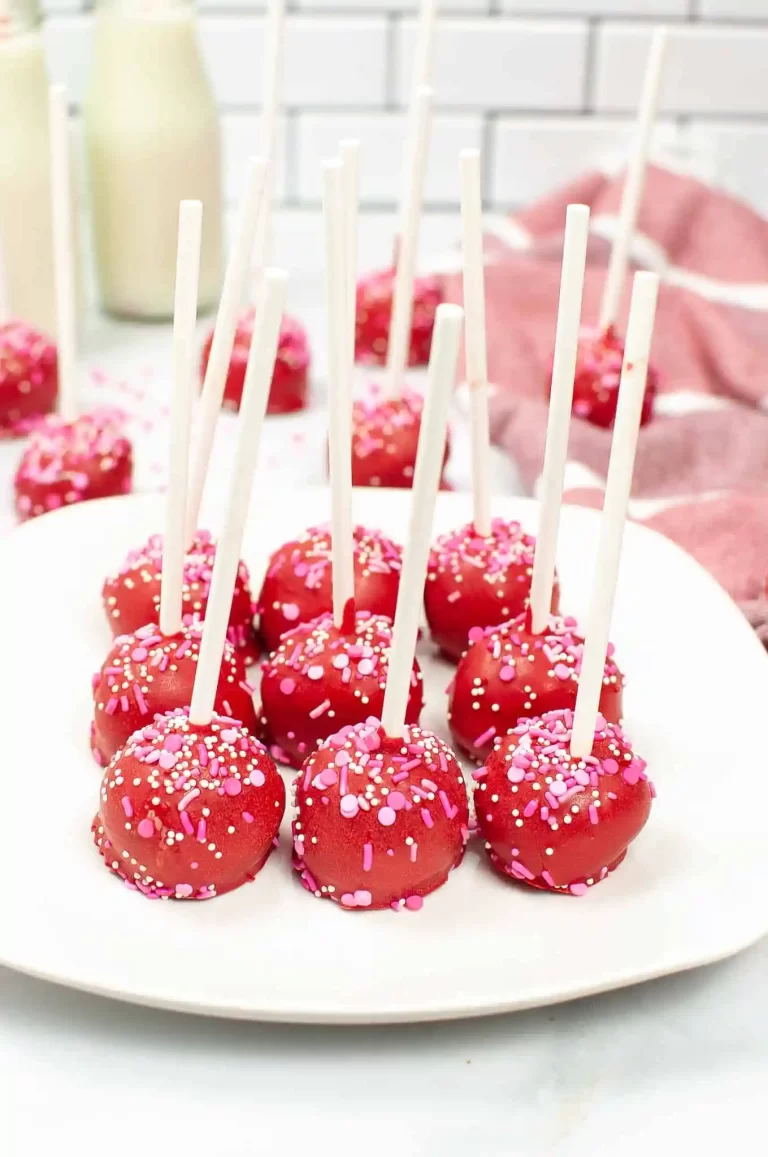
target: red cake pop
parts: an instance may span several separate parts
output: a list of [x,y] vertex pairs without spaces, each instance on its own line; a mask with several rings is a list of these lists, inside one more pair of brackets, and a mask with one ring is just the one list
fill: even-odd
[[[309,529],[296,539],[285,544],[270,557],[258,604],[261,632],[267,651],[275,651],[283,633],[332,610],[331,538],[329,526],[321,526]],[[378,531],[370,531],[358,526],[354,530],[355,598],[357,608],[390,618],[394,615],[401,563],[401,549]]]
[[[281,414],[295,412],[305,408],[307,400],[310,359],[309,345],[306,332],[299,322],[289,317],[284,317],[281,326],[277,358],[268,401],[268,414]],[[254,326],[255,311],[252,307],[239,318],[224,391],[224,407],[235,411],[239,409],[245,378],[245,374]],[[205,343],[202,355],[202,377],[205,377],[213,336],[212,332]]]
[[[505,735],[524,716],[542,715],[555,710],[574,707],[582,658],[583,640],[576,632],[576,619],[552,616],[544,633],[537,635],[531,631],[530,611],[510,622],[486,629],[482,637],[471,644],[461,659],[449,691],[448,721],[457,747],[478,763],[482,763],[492,751],[496,739]],[[599,708],[608,722],[617,723],[621,721],[623,677],[612,657],[614,649],[612,643],[608,649]]]
[[[153,534],[143,546],[130,552],[118,572],[105,580],[101,598],[114,636],[132,633],[149,623],[157,621],[160,607],[163,536]],[[182,592],[182,613],[186,616],[204,615],[207,602],[216,550],[216,544],[209,532],[200,529],[195,535],[185,562]],[[246,566],[242,561],[238,568],[229,623],[228,639],[241,653],[245,664],[258,660],[259,649],[253,623],[255,609],[250,590],[250,577]]]
[[[579,342],[578,357],[573,394],[573,413],[595,425],[611,430],[615,421],[622,364],[625,347],[612,326],[603,332],[583,331]],[[658,372],[649,365],[640,421],[642,426],[652,419],[654,400],[659,384]]]
[[18,319],[0,324],[0,438],[25,435],[36,421],[54,408],[57,395],[57,356],[55,344]]
[[15,502],[18,518],[23,521],[67,505],[89,500],[126,494],[131,491],[133,466],[131,443],[125,435],[123,415],[115,409],[102,408],[83,415],[70,422],[56,415],[50,415],[41,420],[31,435],[15,476]]
[[[491,522],[491,534],[485,538],[477,535],[472,523],[439,538],[430,553],[425,595],[426,617],[434,640],[447,657],[457,660],[470,643],[482,638],[486,627],[500,624],[521,614],[528,604],[536,538],[524,532],[518,522],[494,518]],[[552,610],[557,611],[559,604],[559,588],[555,582],[552,598]]]
[[[374,365],[386,365],[393,301],[395,269],[375,273],[359,281],[356,294],[355,358],[358,363]],[[416,279],[414,283],[413,306],[408,357],[408,364],[412,367],[426,366],[429,359],[436,309],[444,299],[442,281],[437,277],[430,276]]]
[[[301,625],[284,635],[277,650],[264,665],[261,687],[264,736],[275,759],[296,767],[329,735],[350,724],[357,724],[372,713],[381,713],[392,637],[391,620],[362,611],[355,614],[351,601],[347,606],[341,628],[335,627],[331,613]],[[406,717],[409,724],[418,722],[423,703],[422,677],[418,664],[414,659]]]
[[[374,399],[354,401],[352,420],[352,481],[354,486],[371,486],[409,489],[412,484],[424,402],[420,394],[407,390],[401,396],[380,400]],[[450,440],[447,436],[443,464],[448,460]]]
[[461,862],[469,835],[466,789],[461,769],[450,748],[432,733],[408,726],[402,738],[387,737],[376,718],[330,736],[308,760],[295,782],[294,865],[304,887],[318,897],[330,899],[349,909],[421,909],[424,897],[445,883],[451,870]]
[[483,768],[473,774],[477,784],[474,794],[478,827],[495,870],[533,887],[582,895],[622,862],[628,848],[648,820],[654,790],[646,775],[646,762],[634,754],[630,742],[620,727],[597,716],[592,754],[583,758],[573,758],[570,753],[573,713],[568,709],[521,721],[515,729],[498,743]]
[[95,843],[107,866],[129,886],[152,898],[203,900],[228,892],[255,878],[274,848],[285,807],[285,787],[267,751],[239,722],[214,715],[209,725],[193,726],[184,710],[157,716],[152,724],[134,733],[107,768],[102,782],[99,811],[92,826]]
[[[187,616],[180,631],[170,636],[163,636],[157,624],[148,624],[132,634],[120,636],[116,639],[100,670],[94,677],[94,718],[91,727],[91,745],[94,756],[100,765],[106,765],[134,732],[155,715],[189,707],[199,657],[202,628],[200,621]],[[253,687],[247,682],[243,657],[227,642],[224,648],[215,705],[217,714],[238,719],[252,734],[257,732],[257,722],[253,704]]]

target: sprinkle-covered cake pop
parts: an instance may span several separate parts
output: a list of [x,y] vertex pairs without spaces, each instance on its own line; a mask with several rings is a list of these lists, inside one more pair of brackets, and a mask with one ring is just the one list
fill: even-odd
[[228,892],[255,878],[275,846],[285,806],[285,788],[273,762],[261,744],[237,721],[214,715],[209,725],[192,725],[186,712],[180,710],[156,717],[151,724],[134,733],[106,770],[101,787],[99,810],[92,827],[95,843],[107,866],[129,886],[150,898],[205,900]]
[[27,433],[37,420],[54,409],[57,395],[57,355],[55,345],[42,335],[21,321],[13,319],[0,324],[0,438],[21,436]]
[[[299,322],[287,316],[282,319],[276,363],[270,390],[267,414],[282,414],[302,410],[306,407],[309,381],[310,353],[306,332]],[[252,307],[239,318],[224,391],[224,407],[238,411],[242,395],[249,352],[254,328],[255,311]],[[212,332],[205,343],[202,355],[202,377],[205,377],[213,336]]]
[[84,501],[129,493],[131,489],[133,464],[131,443],[125,435],[123,415],[115,409],[102,408],[83,415],[70,422],[57,415],[48,415],[37,424],[27,444],[15,476],[15,502],[18,518],[23,521],[62,507]]
[[488,855],[495,870],[532,887],[582,895],[621,863],[629,846],[648,820],[654,790],[646,774],[646,762],[635,754],[628,738],[618,725],[609,723],[598,713],[591,756],[573,758],[570,753],[573,713],[566,709],[523,721],[497,745],[484,766],[474,773],[477,822]]
[[318,897],[330,899],[349,909],[421,909],[424,897],[445,883],[451,870],[461,862],[469,835],[466,787],[459,764],[448,746],[434,735],[411,725],[399,739],[386,736],[378,720],[373,718],[330,736],[305,764],[295,783],[294,865],[304,887]]
[[[163,538],[154,534],[144,545],[131,551],[116,574],[107,577],[102,590],[102,599],[113,636],[130,634],[149,623],[158,621],[160,606]],[[207,603],[217,544],[208,531],[198,529],[186,557],[182,590],[182,613],[186,616],[203,616]],[[250,590],[250,577],[246,565],[240,561],[235,585],[229,624],[228,640],[242,655],[244,662],[251,663],[258,659],[260,653],[253,625],[255,609]]]
[[[202,628],[199,620],[186,617],[180,631],[170,636],[163,636],[157,624],[146,625],[132,634],[120,636],[116,639],[100,670],[93,678],[94,716],[91,728],[91,743],[93,754],[100,765],[105,766],[133,733],[158,714],[189,707],[199,658]],[[257,732],[257,723],[253,702],[253,688],[247,680],[242,653],[225,643],[214,710],[221,715],[238,719],[252,734]]]
[[[623,343],[612,326],[600,334],[593,331],[584,331],[579,342],[578,358],[573,393],[573,414],[598,426],[609,429],[613,427],[616,415],[624,349]],[[658,372],[649,365],[640,421],[642,426],[652,419],[654,402],[659,383]]]
[[[469,644],[483,637],[485,627],[498,625],[521,614],[528,604],[536,538],[523,532],[520,523],[495,517],[491,523],[491,534],[486,537],[479,536],[471,523],[438,538],[430,553],[425,594],[425,610],[432,637],[446,656],[457,660]],[[559,588],[555,583],[551,608],[556,611],[559,604]]]
[[[336,627],[330,613],[298,626],[283,637],[278,648],[264,665],[261,687],[263,736],[276,760],[298,768],[326,737],[348,725],[359,723],[370,715],[382,712],[393,626],[389,619],[363,611],[356,613],[351,602],[347,606],[341,628]],[[417,723],[423,706],[422,674],[414,658],[406,716],[407,723]]]
[[[401,396],[377,400],[373,394],[370,399],[354,401],[352,419],[352,481],[354,486],[370,486],[408,489],[412,486],[423,408],[423,398],[418,392],[405,390]],[[449,453],[449,438],[445,445],[444,465]]]
[[[324,525],[309,529],[297,538],[283,545],[270,558],[258,602],[261,632],[267,651],[274,651],[285,632],[314,619],[332,609],[332,568],[330,527]],[[401,564],[401,548],[381,533],[358,526],[353,531],[354,544],[355,598],[357,608],[392,618],[395,609]]]
[[[496,627],[486,628],[481,637],[472,643],[461,659],[449,691],[449,723],[456,746],[479,764],[489,756],[497,739],[504,736],[524,716],[542,715],[557,710],[574,707],[582,661],[583,639],[576,632],[576,619],[552,616],[543,634],[532,634],[529,611],[513,620]],[[621,721],[623,677],[612,657],[615,648],[610,643],[605,666],[600,702],[601,713],[611,724]]]
[[[356,296],[355,358],[358,363],[373,365],[386,364],[393,303],[393,295],[396,270],[390,269],[369,275],[358,282]],[[413,303],[408,361],[411,367],[427,366],[429,359],[436,310],[444,298],[441,280],[433,275],[414,280]]]

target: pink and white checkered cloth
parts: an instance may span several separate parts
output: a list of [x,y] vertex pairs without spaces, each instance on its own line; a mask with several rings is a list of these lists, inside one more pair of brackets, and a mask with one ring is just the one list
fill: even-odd
[[[673,539],[710,570],[743,609],[768,644],[768,602],[764,585],[768,568],[768,223],[749,207],[691,177],[650,166],[632,256],[638,266],[656,270],[662,278],[652,358],[662,377],[655,418],[640,432],[631,513]],[[531,490],[541,470],[547,418],[547,396],[559,283],[562,237],[566,205],[575,202],[591,205],[592,225],[582,317],[586,324],[596,323],[608,252],[621,192],[621,180],[592,172],[534,207],[522,212],[485,240],[489,377],[496,387],[491,401],[491,438],[510,452]],[[612,433],[574,417],[570,437],[567,500],[600,507]],[[461,300],[459,276],[448,279],[448,296]],[[629,279],[618,328],[623,331],[629,294]]]

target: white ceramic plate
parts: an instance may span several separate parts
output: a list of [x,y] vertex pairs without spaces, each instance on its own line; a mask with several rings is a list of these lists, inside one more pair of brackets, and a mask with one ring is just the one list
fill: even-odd
[[[730,785],[737,776],[755,784],[765,773],[756,737],[768,702],[768,659],[741,615],[710,577],[670,542],[640,527],[629,525],[613,634],[628,681],[626,725],[638,751],[647,759],[659,793],[650,822],[619,871],[580,900],[528,891],[497,878],[472,850],[461,867],[419,913],[351,913],[308,896],[289,872],[289,839],[253,884],[206,904],[149,903],[108,874],[93,847],[89,830],[101,779],[89,752],[90,679],[110,643],[98,596],[103,577],[131,547],[162,525],[161,499],[151,496],[92,503],[38,519],[3,540],[0,576],[0,681],[2,709],[0,856],[0,962],[43,978],[129,1001],[221,1016],[304,1022],[389,1022],[460,1017],[556,1002],[695,966],[740,951],[768,931],[768,851],[762,810]],[[258,580],[268,550],[327,513],[327,493],[303,490],[252,503],[252,529],[244,553]],[[560,563],[564,608],[583,615],[599,524],[594,512],[567,507],[563,517]],[[409,494],[369,491],[356,495],[357,518],[403,538]],[[451,672],[421,645],[429,692],[424,722],[446,735],[444,690]],[[438,504],[437,530],[446,530],[469,516],[468,497],[443,493]],[[535,527],[533,504],[519,499],[498,502],[498,512]]]

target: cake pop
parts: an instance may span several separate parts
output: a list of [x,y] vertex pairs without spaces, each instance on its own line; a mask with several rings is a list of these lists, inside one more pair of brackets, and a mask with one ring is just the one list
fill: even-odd
[[[386,365],[393,306],[395,270],[389,269],[369,275],[357,284],[356,305],[355,356],[358,363],[370,365]],[[422,367],[428,363],[436,309],[444,299],[442,280],[434,275],[414,279],[412,311],[406,364],[411,367]]]
[[[94,717],[91,729],[91,745],[94,756],[100,765],[105,766],[134,733],[156,715],[189,706],[199,657],[202,628],[201,621],[186,617],[180,631],[170,636],[163,636],[158,624],[148,624],[133,634],[118,636],[93,682]],[[215,703],[216,714],[237,719],[253,734],[257,733],[257,722],[253,704],[253,686],[247,681],[243,656],[227,642],[224,648]]]
[[102,408],[86,414],[78,414],[76,370],[76,332],[74,266],[72,234],[68,115],[65,91],[62,86],[52,86],[50,92],[50,121],[54,264],[58,335],[58,415],[48,415],[37,425],[23,454],[14,480],[16,512],[22,521],[63,506],[91,499],[120,495],[130,491],[132,479],[132,450],[125,432],[123,415],[113,408]]
[[[306,331],[294,318],[286,317],[282,321],[276,366],[271,386],[268,408],[268,414],[281,414],[294,412],[306,408],[310,360],[309,346]],[[254,324],[255,310],[250,308],[240,318],[238,322],[225,385],[223,403],[226,408],[235,410],[239,408],[243,387],[248,354]],[[211,333],[205,344],[202,356],[202,375],[205,376],[213,338]]]
[[[282,546],[270,557],[258,602],[261,635],[268,652],[274,651],[284,633],[330,610],[332,603],[331,531],[329,526],[313,527]],[[354,529],[355,602],[358,609],[392,618],[395,609],[401,562],[401,549],[381,532],[368,530],[359,526]]]
[[147,897],[202,900],[224,894],[255,878],[276,845],[285,805],[285,786],[265,748],[238,721],[214,715],[207,725],[192,724],[186,711],[179,710],[156,716],[151,724],[135,732],[107,767],[101,787],[99,812],[91,825],[95,844],[109,869]]
[[[160,605],[163,546],[162,535],[151,535],[145,544],[129,552],[119,570],[105,579],[101,598],[114,636],[129,634],[158,618]],[[208,531],[200,530],[195,535],[185,559],[182,592],[182,606],[184,616],[205,615],[217,545]],[[260,651],[253,624],[255,607],[250,590],[250,576],[245,563],[240,562],[233,594],[228,639],[240,651],[245,662],[252,663],[258,659]]]
[[[360,722],[369,715],[381,715],[392,634],[391,620],[365,611],[355,613],[351,602],[341,628],[336,627],[330,613],[286,633],[277,649],[264,664],[261,684],[263,736],[275,760],[298,767],[329,734]],[[418,663],[414,660],[406,717],[407,723],[417,723],[423,706],[423,682]]]
[[477,783],[474,794],[478,829],[491,862],[496,870],[531,887],[582,895],[621,863],[631,842],[636,838],[648,819],[654,790],[646,775],[646,762],[635,754],[622,729],[597,715],[591,754],[583,758],[571,756],[573,713],[567,708],[538,717],[522,719],[512,732],[498,743],[483,768],[473,773]]
[[[584,331],[579,342],[578,360],[573,395],[573,414],[595,425],[608,429],[612,428],[615,420],[618,400],[618,390],[624,351],[623,343],[612,326],[603,331]],[[651,366],[649,368],[641,415],[641,425],[647,424],[652,419],[654,399],[657,393],[659,380],[657,371]]]
[[[449,691],[448,721],[457,747],[478,763],[482,763],[490,753],[497,738],[502,737],[524,716],[542,715],[554,710],[575,706],[584,640],[576,633],[576,619],[551,616],[544,632],[535,635],[531,630],[530,611],[509,622],[487,628],[462,656]],[[610,723],[621,721],[623,678],[613,658],[614,648],[609,644],[600,699],[600,712]]]
[[[529,599],[535,540],[516,522],[494,517],[488,537],[479,537],[472,522],[438,538],[430,553],[425,595],[425,612],[433,639],[448,658],[458,659],[470,643],[482,637],[486,627],[497,625],[524,612]],[[559,589],[556,584],[552,596],[552,610],[557,611],[559,604]]]
[[445,883],[451,870],[460,864],[469,835],[466,789],[459,765],[449,747],[435,735],[410,726],[400,738],[388,737],[375,717],[332,734],[309,759],[295,782],[294,865],[304,887],[320,898],[332,899],[347,909],[421,909],[424,897]]
[[21,436],[29,432],[37,420],[55,407],[57,392],[57,357],[55,345],[42,335],[21,321],[14,319],[0,323],[0,438]]
[[[405,389],[400,396],[379,399],[373,390],[369,398],[356,400],[353,405],[352,432],[352,478],[354,486],[371,486],[393,488],[410,488],[412,484],[423,409],[423,398],[418,392]],[[450,439],[447,435],[442,464],[448,460]]]

